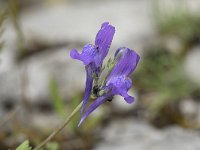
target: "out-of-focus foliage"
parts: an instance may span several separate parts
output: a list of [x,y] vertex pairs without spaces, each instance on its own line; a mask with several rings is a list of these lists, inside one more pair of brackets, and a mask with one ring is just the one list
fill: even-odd
[[142,64],[136,75],[137,80],[135,81],[138,86],[140,91],[143,92],[152,93],[153,95],[152,97],[148,97],[148,109],[153,109],[154,113],[157,112],[164,106],[170,102],[172,102],[188,96],[192,93],[195,88],[192,83],[188,80],[184,74],[183,70],[183,66],[181,58],[176,55],[174,55],[166,50],[164,49],[158,49],[158,47],[154,47],[154,50],[151,50],[144,55]]
[[[163,18],[158,21],[159,28],[161,33],[164,34],[173,34],[182,39],[180,40],[191,42],[190,40],[194,38],[198,38],[199,40],[200,34],[200,28],[199,30],[200,22],[200,15],[193,15],[187,12],[183,12],[176,10],[178,11],[173,13],[177,15],[167,15],[165,19],[162,17],[159,18]],[[188,44],[190,43],[185,43]]]
[[162,0],[161,1],[157,0],[154,0],[153,6],[154,10],[155,21],[158,31],[161,36],[168,36],[166,37],[173,36],[180,39],[178,40],[180,40],[182,47],[180,48],[184,49],[182,51],[183,55],[188,49],[190,47],[194,44],[196,44],[200,42],[200,15],[197,13],[193,13],[189,10],[188,6],[184,0],[180,0],[174,1],[174,8],[169,9],[168,11],[165,7],[165,2],[164,4]]
[[[155,0],[154,6],[155,22],[158,29],[158,39],[150,44],[146,46],[142,60],[140,65],[135,76],[134,82],[139,89],[141,105],[147,110],[147,115],[150,119],[154,119],[158,117],[165,118],[165,120],[172,119],[172,123],[177,123],[183,126],[187,126],[185,122],[178,109],[176,105],[182,100],[188,97],[192,97],[195,92],[200,90],[199,86],[191,82],[186,76],[183,68],[184,64],[185,57],[188,51],[195,45],[200,43],[200,15],[194,15],[188,11],[186,7],[182,7],[182,5],[176,5],[175,9],[170,11],[166,9],[164,4],[159,1]],[[180,47],[173,46],[172,42],[177,42],[178,40]],[[167,112],[168,116],[164,116]],[[172,46],[168,45],[172,43]],[[175,36],[175,41],[173,40]]]
[[59,150],[60,148],[59,144],[56,142],[49,142],[49,144],[48,142],[46,146],[45,146],[47,150]]
[[99,126],[97,125],[100,125],[102,121],[105,116],[103,115],[105,115],[103,111],[102,113],[100,113],[94,117],[90,116],[92,117],[87,118],[87,122],[84,123],[81,128],[83,132],[85,132],[90,133],[91,129],[94,130]]
[[3,44],[4,46],[4,41],[2,41],[1,37],[3,33],[3,23],[6,18],[8,18],[11,20],[15,33],[16,31],[17,40],[17,44],[16,46],[18,51],[18,55],[20,56],[24,55],[27,51],[25,49],[25,39],[20,23],[20,14],[21,8],[20,10],[21,5],[21,1],[19,0],[10,0],[1,2],[2,7],[0,7],[0,49],[1,51]]
[[52,79],[51,78],[49,85],[50,94],[53,105],[54,108],[56,113],[61,117],[64,117],[66,113],[66,109],[65,104],[60,92],[58,84],[57,84],[56,80]]
[[9,0],[8,5],[9,11],[9,15],[10,17],[14,28],[17,36],[17,46],[19,54],[20,55],[24,54],[26,52],[25,49],[25,43],[24,45],[25,40],[23,32],[21,27],[19,18],[20,16],[20,1],[18,0]]
[[[82,94],[78,93],[75,95],[74,95],[70,101],[70,102],[67,107],[68,112],[67,110],[66,113],[66,114],[70,114],[72,112],[73,108],[76,108],[82,99]],[[80,119],[80,115],[75,115],[73,119],[70,121],[69,126],[73,131],[76,131],[77,130],[77,126]]]
[[27,140],[25,141],[20,145],[19,146],[16,150],[31,150],[31,147],[29,145],[29,141]]
[[0,50],[1,50],[4,44],[4,42],[1,38],[4,30],[3,29],[3,23],[6,17],[6,11],[4,10],[0,10]]

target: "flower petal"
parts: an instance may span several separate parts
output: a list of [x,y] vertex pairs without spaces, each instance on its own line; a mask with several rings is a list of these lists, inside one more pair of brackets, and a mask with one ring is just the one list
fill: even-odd
[[134,97],[131,96],[126,93],[128,92],[124,90],[120,92],[120,95],[125,98],[123,99],[128,103],[130,104],[134,102]]
[[108,81],[111,77],[112,78],[116,76],[124,75],[125,76],[129,76],[135,69],[138,63],[140,58],[138,54],[134,51],[128,48],[123,47],[123,48],[118,49],[115,54],[115,58],[117,62],[111,72],[108,78]]
[[79,59],[80,57],[80,55],[76,49],[72,49],[70,52],[70,54],[71,58],[75,59]]
[[81,61],[85,64],[83,65],[87,65],[91,63],[91,62],[95,62],[93,63],[98,64],[99,60],[98,52],[94,47],[94,46],[90,44],[86,44],[88,45],[85,45],[81,54],[78,53],[77,50],[73,49],[70,53],[71,58],[80,60]]
[[123,96],[127,103],[132,103],[134,101],[134,97],[128,95],[127,93],[128,91],[131,87],[132,83],[131,79],[126,77],[127,76],[122,75],[124,76],[117,76],[112,78],[107,82],[106,86],[110,89],[112,94],[115,95],[119,95]]
[[85,119],[98,107],[106,101],[107,101],[107,97],[108,98],[112,95],[106,94],[102,96],[97,98],[88,108],[84,115],[82,117],[78,125],[79,127]]
[[97,34],[96,37],[95,41],[95,45],[100,54],[101,58],[101,64],[103,60],[106,56],[110,47],[115,31],[115,28],[107,22],[106,22],[102,24],[101,28]]
[[93,72],[92,71],[92,67],[93,66],[89,65],[85,67],[86,69],[86,85],[84,93],[83,103],[81,109],[81,113],[83,113],[85,107],[87,102],[88,102],[89,97],[92,89],[93,81],[92,74]]

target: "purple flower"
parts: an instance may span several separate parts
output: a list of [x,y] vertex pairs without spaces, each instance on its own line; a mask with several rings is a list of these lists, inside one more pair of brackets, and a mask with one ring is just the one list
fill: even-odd
[[80,60],[81,61],[84,63],[86,71],[86,84],[81,112],[83,112],[84,109],[89,97],[90,96],[93,84],[94,78],[98,78],[100,75],[100,73],[103,61],[107,54],[109,49],[116,29],[107,22],[106,22],[102,24],[101,28],[97,34],[96,37],[95,41],[95,45],[89,44],[85,45],[83,49],[81,54],[78,53],[77,50],[73,49],[70,53],[71,58]]
[[119,49],[118,49],[115,54],[115,59],[116,63],[109,75],[104,86],[103,85],[102,89],[104,92],[104,94],[96,99],[88,108],[84,114],[83,114],[78,126],[80,126],[90,113],[91,113],[99,106],[115,95],[121,95],[127,103],[131,103],[134,101],[134,97],[131,96],[127,93],[130,88],[131,88],[132,84],[132,82],[130,78],[129,79],[130,74],[134,71],[138,63],[140,58],[138,54],[134,51],[130,49],[124,47]]

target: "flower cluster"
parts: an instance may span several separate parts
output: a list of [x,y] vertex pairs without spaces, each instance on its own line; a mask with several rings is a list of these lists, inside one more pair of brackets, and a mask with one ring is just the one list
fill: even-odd
[[[103,81],[100,81],[100,77],[101,73],[104,68],[102,64],[104,59],[108,53],[113,37],[115,33],[115,28],[107,22],[102,24],[101,28],[97,34],[94,45],[90,44],[85,45],[80,55],[74,48],[70,53],[71,58],[80,60],[84,63],[86,71],[87,78],[86,79],[86,84],[83,101],[81,111],[82,117],[79,123],[79,127],[91,112],[92,113],[98,106],[111,99],[115,95],[120,95],[124,98],[127,103],[131,103],[134,101],[134,97],[130,96],[127,92],[132,87],[132,82],[130,78],[129,79],[130,74],[134,71],[138,63],[140,58],[138,54],[134,51],[128,48],[124,47],[118,49],[115,54],[113,60],[110,59],[108,63],[108,72],[106,76]],[[95,101],[85,110],[86,105],[90,96],[95,97]]]

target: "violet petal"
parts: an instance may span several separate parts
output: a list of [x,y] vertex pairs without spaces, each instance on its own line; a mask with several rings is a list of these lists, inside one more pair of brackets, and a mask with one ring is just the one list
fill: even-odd
[[113,95],[122,95],[120,96],[124,97],[125,101],[128,103],[132,103],[134,101],[134,97],[128,95],[127,91],[128,93],[128,91],[131,87],[132,83],[131,79],[126,77],[127,76],[118,76],[111,78],[107,83],[107,85],[106,86],[110,88]]
[[83,113],[83,111],[85,107],[85,106],[88,101],[92,88],[93,83],[92,72],[92,67],[93,66],[89,65],[85,67],[86,71],[86,85],[84,93],[83,104],[82,103],[81,113]]
[[85,64],[83,65],[87,65],[93,62],[96,64],[99,62],[98,53],[94,47],[95,46],[90,45],[92,44],[89,44],[85,45],[83,49],[81,54],[78,53],[77,50],[73,49],[74,50],[71,50],[70,54],[71,58],[80,60],[81,61]]
[[113,37],[115,32],[115,28],[107,22],[106,22],[102,24],[101,28],[97,34],[96,37],[95,41],[95,45],[101,56],[101,63],[102,63],[104,58],[105,58],[108,53],[108,51],[112,42]]
[[108,80],[113,77],[122,75],[129,76],[135,69],[138,63],[140,58],[138,54],[134,51],[130,49],[126,48],[121,48],[116,51],[115,58],[117,58],[117,63],[115,65],[108,78]]
[[82,117],[78,125],[79,127],[87,117],[89,115],[98,107],[106,101],[107,101],[107,97],[108,98],[112,95],[108,94],[106,94],[102,96],[97,98],[88,108],[84,115]]

